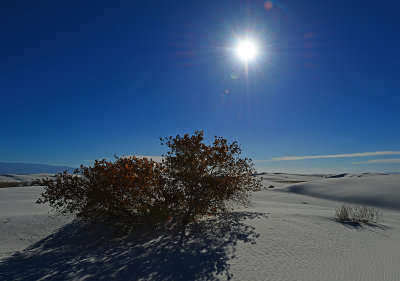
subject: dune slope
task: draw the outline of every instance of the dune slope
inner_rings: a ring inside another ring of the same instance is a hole
[[[400,175],[363,175],[365,176],[353,177],[349,177],[331,178],[318,181],[296,184],[288,187],[288,191],[300,194],[333,200],[360,204],[364,204],[386,208],[400,210]]]
[[[0,238],[2,242],[0,249],[0,280],[203,280],[386,280],[398,280],[400,259],[400,211],[393,207],[393,198],[400,193],[396,185],[398,177],[378,175],[344,175],[332,178],[316,175],[309,176],[280,174],[264,175],[263,184],[266,188],[254,194],[252,207],[217,216],[189,226],[184,232],[166,228],[156,229],[139,229],[135,232],[126,234],[98,225],[87,225],[49,214],[47,206],[37,206],[33,203],[40,194],[42,187],[24,187],[0,189]],[[382,196],[374,200],[374,204],[382,207],[385,221],[381,224],[369,225],[337,222],[334,217],[334,209],[340,205],[338,201],[351,199],[357,203],[363,203],[366,199],[356,194],[365,193],[372,197],[377,194],[376,186],[380,186]],[[267,188],[273,184],[278,184],[276,188]]]

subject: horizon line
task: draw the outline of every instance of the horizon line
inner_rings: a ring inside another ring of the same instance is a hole
[[[354,153],[344,154],[338,154],[322,155],[318,155],[296,156],[289,156],[272,158],[272,161],[284,161],[297,160],[314,159],[335,158],[342,158],[361,157],[372,156],[393,155],[400,155],[400,151],[377,151],[373,152]],[[259,160],[256,162],[266,162],[269,160]]]

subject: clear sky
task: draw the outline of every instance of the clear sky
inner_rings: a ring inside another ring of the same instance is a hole
[[[2,1],[0,5],[0,161],[68,165],[90,164],[93,159],[123,155],[159,155],[166,153],[158,138],[203,129],[207,138],[218,135],[241,144],[245,156],[253,158],[259,171],[319,172],[400,172],[400,166],[400,69],[400,1],[350,1],[310,0],[238,1],[234,0],[168,1],[97,1]],[[248,65],[248,71],[233,51],[240,38],[252,37],[258,47],[258,54]]]

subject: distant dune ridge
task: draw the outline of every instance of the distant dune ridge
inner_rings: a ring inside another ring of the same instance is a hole
[[[0,162],[0,175],[3,174],[54,174],[62,172],[66,170],[71,173],[75,170],[75,168],[67,166],[58,166],[41,164],[21,163],[8,163]]]

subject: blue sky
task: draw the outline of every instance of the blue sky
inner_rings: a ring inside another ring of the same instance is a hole
[[[159,155],[166,153],[158,138],[203,129],[208,139],[218,135],[241,144],[245,156],[253,158],[259,171],[317,172],[400,172],[399,94],[400,36],[399,3],[395,1],[277,1],[187,1],[8,1],[0,3],[0,90],[1,100],[0,123],[0,161],[69,165],[89,164],[93,159],[123,155]],[[239,61],[233,50],[239,39],[251,36],[258,44],[259,54],[248,66],[247,75],[243,63]],[[314,156],[299,158],[282,158],[294,156]]]

